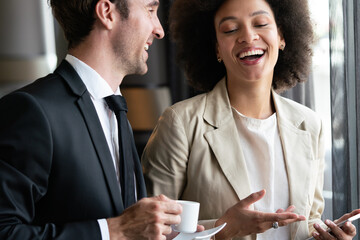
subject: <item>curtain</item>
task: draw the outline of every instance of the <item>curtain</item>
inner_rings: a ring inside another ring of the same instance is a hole
[[[345,213],[359,207],[359,161],[360,147],[358,142],[360,135],[360,95],[360,74],[359,70],[360,58],[360,41],[359,37],[360,27],[360,19],[358,15],[360,8],[360,4],[358,0],[330,0],[330,46],[331,68],[331,82],[332,130],[333,134],[332,138],[333,172],[333,207],[334,218],[339,217]],[[357,228],[359,229],[359,225],[356,221]],[[353,239],[359,239],[358,235]]]

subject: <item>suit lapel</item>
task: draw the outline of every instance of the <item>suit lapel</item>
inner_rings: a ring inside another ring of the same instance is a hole
[[[117,178],[111,155],[103,132],[95,109],[91,101],[90,97],[87,93],[78,100],[78,104],[81,111],[83,115],[93,142],[93,144],[97,152],[105,176],[109,187],[114,204],[117,213],[121,213],[124,209],[118,184],[116,180]]]
[[[296,212],[305,216],[308,204],[308,190],[311,185],[311,173],[313,156],[312,155],[311,137],[309,133],[300,129],[300,125],[304,122],[304,117],[299,112],[294,109],[282,99],[277,94],[273,92],[274,100],[278,118],[279,132],[282,144],[289,184],[290,203],[296,207]],[[300,227],[300,223],[295,223],[291,225],[291,237],[293,240]]]
[[[250,185],[247,173],[247,169],[241,148],[236,129],[226,87],[226,82],[224,78],[215,86],[214,90],[209,93],[207,97],[204,115],[204,120],[214,127],[214,129],[205,133],[205,137],[217,160],[225,176],[236,193],[239,199],[242,199],[248,196],[250,192]]]
[[[56,73],[60,74],[68,84],[74,93],[79,96],[77,103],[86,123],[88,130],[92,140],[102,167],[115,208],[117,214],[121,213],[124,209],[119,187],[117,182],[117,178],[112,159],[106,140],[105,136],[102,130],[101,124],[97,115],[96,110],[92,102],[89,94],[85,86],[80,78],[75,71],[67,61],[63,61],[56,71]]]

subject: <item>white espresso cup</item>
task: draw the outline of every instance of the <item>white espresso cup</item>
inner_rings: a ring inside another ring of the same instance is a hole
[[[198,202],[181,200],[177,200],[176,202],[182,205],[183,210],[181,214],[180,213],[181,221],[179,224],[173,225],[173,229],[176,231],[186,233],[192,233],[196,232],[197,228],[198,219],[200,203]]]

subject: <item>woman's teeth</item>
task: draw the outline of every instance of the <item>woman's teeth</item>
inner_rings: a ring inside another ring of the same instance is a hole
[[[239,58],[242,58],[256,55],[260,55],[264,54],[264,51],[260,49],[256,49],[258,50],[253,50],[240,53]]]

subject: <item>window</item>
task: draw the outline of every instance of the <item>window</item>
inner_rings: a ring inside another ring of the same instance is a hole
[[[331,132],[331,115],[330,92],[330,66],[329,43],[329,0],[321,0],[313,1],[309,0],[309,6],[314,24],[315,38],[312,75],[313,73],[314,101],[314,109],[319,115],[323,121],[325,132],[326,149],[325,156],[325,165],[324,188],[323,194],[325,201],[325,208],[323,216],[323,219],[333,219],[332,204],[332,175]]]

